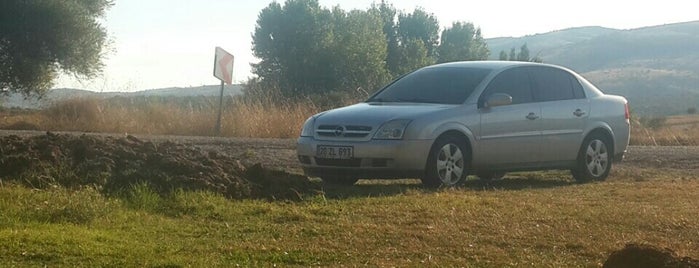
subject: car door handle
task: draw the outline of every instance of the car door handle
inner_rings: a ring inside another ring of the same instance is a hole
[[[539,118],[539,116],[538,116],[532,112],[533,113],[530,113],[525,117],[530,120],[535,120]]]
[[[573,114],[578,117],[582,117],[583,116],[587,113],[581,110],[582,109],[577,109]]]

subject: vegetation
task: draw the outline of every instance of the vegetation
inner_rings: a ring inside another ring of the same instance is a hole
[[[394,78],[411,71],[438,62],[486,59],[489,53],[479,29],[470,23],[457,22],[443,31],[440,42],[439,22],[433,14],[419,8],[410,13],[399,12],[391,5],[383,1],[366,10],[354,10],[347,12],[337,7],[331,10],[320,6],[317,0],[287,0],[283,5],[274,1],[260,12],[253,37],[253,52],[261,61],[253,66],[253,73],[259,77],[251,81],[264,88],[277,89],[284,96],[304,97],[312,95],[341,94],[350,94],[358,89],[370,93]]]
[[[532,62],[536,62],[540,63],[544,60],[538,56],[532,57],[530,56],[530,52],[526,43],[520,47],[520,51],[516,53],[515,47],[511,48],[509,55],[503,50],[499,53],[499,60],[504,61],[515,61]]]
[[[0,113],[0,129],[16,129],[58,131],[68,131],[170,135],[216,136],[214,129],[218,104],[216,99],[203,97],[193,98],[174,98],[143,97],[145,98],[73,99],[59,102],[44,110],[10,110]],[[221,132],[222,136],[271,138],[289,138],[298,136],[301,124],[311,115],[324,108],[309,100],[282,101],[278,99],[227,98],[224,103],[223,120]]]
[[[98,21],[112,4],[111,0],[36,1],[4,0],[0,4],[0,52],[0,93],[14,92],[43,94],[50,88],[54,80],[61,70],[77,76],[92,77],[101,70],[103,50],[106,43],[106,31]]]
[[[481,35],[481,30],[475,27],[472,23],[454,22],[451,27],[442,31],[440,45],[437,49],[438,63],[457,61],[484,60],[488,58],[489,52],[488,48]]]
[[[136,185],[121,196],[105,197],[93,188],[70,190],[59,187],[37,191],[5,182],[0,187],[0,263],[10,266],[108,266],[195,267],[266,266],[463,266],[470,267],[537,266],[572,267],[601,265],[610,253],[630,242],[647,243],[672,249],[682,256],[699,256],[696,246],[698,223],[693,219],[699,202],[699,184],[696,179],[678,179],[669,173],[634,173],[629,170],[617,170],[610,182],[576,185],[560,177],[569,175],[554,172],[538,173],[533,177],[514,175],[489,184],[471,180],[462,188],[432,191],[420,188],[415,180],[363,184],[347,188],[327,188],[298,202],[271,202],[255,200],[231,200],[209,192],[176,191],[162,197],[145,185]],[[641,174],[645,181],[635,181],[635,174]]]

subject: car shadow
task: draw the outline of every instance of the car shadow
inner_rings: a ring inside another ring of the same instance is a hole
[[[358,184],[351,186],[339,186],[323,185],[321,191],[327,199],[342,199],[392,196],[408,194],[433,193],[442,191],[446,188],[429,188],[422,185],[419,180],[397,180],[393,181],[375,180],[361,180]],[[571,186],[576,184],[574,181],[564,177],[539,176],[528,176],[524,177],[516,176],[490,181],[471,178],[461,185],[454,188],[458,190],[485,191],[500,191],[505,190],[514,191],[534,189],[544,189]]]
[[[562,179],[538,178],[504,178],[499,180],[490,180],[492,181],[478,179],[466,181],[461,187],[472,190],[477,191],[508,190],[544,189],[569,186],[577,183],[570,180]]]
[[[348,186],[322,185],[322,191],[326,198],[335,199],[345,199],[363,197],[380,197],[393,196],[416,192],[421,192],[431,190],[422,186],[419,180],[360,180],[356,185]]]

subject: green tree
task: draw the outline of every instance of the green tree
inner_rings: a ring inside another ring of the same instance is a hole
[[[260,12],[253,37],[253,54],[260,59],[259,63],[253,65],[253,71],[260,78],[254,82],[256,87],[276,88],[286,96],[302,96],[354,90],[361,87],[365,91],[371,91],[390,79],[386,67],[387,40],[384,34],[384,26],[381,15],[374,12],[356,10],[348,13],[338,7],[331,10],[320,7],[317,0],[287,0],[283,6],[274,2]]]
[[[530,53],[526,43],[520,47],[520,51],[517,55],[517,61],[525,61],[525,62],[530,60]]]
[[[317,0],[287,0],[283,7],[278,3],[272,2],[260,12],[255,30],[253,34],[253,53],[261,62],[252,65],[254,73],[262,79],[261,83],[268,84],[272,87],[278,87],[290,96],[296,93],[320,93],[327,89],[336,87],[338,81],[334,80],[332,67],[333,18],[330,10],[321,8]]]
[[[499,55],[499,60],[503,61],[507,61],[508,60],[508,56],[506,52],[503,50],[502,50]]]
[[[398,73],[399,65],[398,65],[400,53],[399,48],[400,41],[399,40],[397,30],[398,26],[396,21],[397,11],[395,7],[383,0],[382,0],[380,4],[373,4],[370,12],[378,15],[381,19],[383,27],[383,33],[386,39],[386,68],[391,75],[394,75]]]
[[[409,39],[402,44],[399,49],[399,57],[397,73],[400,74],[405,74],[419,68],[430,65],[434,64],[434,59],[428,56],[428,50],[425,46],[423,41],[419,39]]]
[[[107,41],[106,29],[98,21],[113,4],[111,0],[66,0],[62,1],[40,0],[1,0],[0,5],[0,92],[20,92],[26,94],[44,94],[51,86],[55,78],[62,72],[81,78],[90,78],[100,73],[103,66],[103,50]]]
[[[519,53],[517,53],[515,47],[511,48],[509,56],[509,59],[508,57],[504,50],[500,52],[500,60],[518,61],[531,62],[536,62],[540,63],[543,62],[543,59],[537,55],[538,56],[532,57],[530,57],[530,52],[525,42],[520,48],[520,49]]]
[[[336,18],[333,52],[336,58],[331,65],[336,67],[334,76],[340,84],[339,90],[353,90],[360,88],[367,92],[371,92],[390,80],[390,75],[386,68],[385,60],[387,56],[387,40],[383,36],[382,18],[376,13],[358,10],[353,10],[346,14],[337,8],[333,13]]]
[[[439,43],[439,25],[438,21],[433,14],[428,13],[422,9],[417,8],[411,13],[402,13],[398,15],[397,22],[395,28],[396,36],[395,41],[396,46],[392,46],[391,40],[391,36],[386,36],[389,40],[387,48],[387,63],[388,69],[393,78],[418,68],[434,64],[436,49]],[[395,11],[391,5],[389,10]]]
[[[420,40],[427,51],[427,56],[433,57],[439,42],[439,23],[434,14],[428,13],[420,8],[416,8],[413,13],[403,14],[399,14],[398,19],[398,28],[397,30],[400,43],[405,46],[406,45],[414,40]]]
[[[437,49],[438,63],[457,61],[484,60],[489,56],[489,51],[486,43],[481,35],[481,31],[475,27],[472,23],[460,22],[454,22],[451,27],[442,31],[440,44]]]

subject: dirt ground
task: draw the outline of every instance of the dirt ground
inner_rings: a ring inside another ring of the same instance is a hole
[[[230,198],[258,198],[289,199],[300,198],[304,193],[315,191],[317,185],[304,176],[284,171],[286,163],[278,161],[269,161],[267,156],[277,153],[274,146],[265,145],[260,149],[270,153],[259,154],[246,146],[247,142],[231,143],[221,139],[202,144],[202,139],[192,138],[185,140],[179,137],[150,137],[143,139],[130,135],[95,135],[68,133],[54,133],[20,132],[0,136],[0,181],[23,184],[33,188],[45,188],[55,186],[74,187],[95,186],[110,194],[119,194],[138,184],[145,183],[160,193],[165,194],[177,189],[196,190],[207,190],[219,193]],[[262,143],[253,142],[256,146]]]
[[[296,139],[268,139],[246,138],[209,137],[175,136],[133,135],[140,140],[155,142],[173,142],[196,147],[203,151],[214,151],[231,157],[246,165],[261,163],[266,167],[298,174],[302,173],[295,153]],[[699,147],[695,146],[630,146],[623,161],[615,165],[614,169],[649,169],[670,170],[692,174],[699,174]],[[16,135],[22,137],[42,135],[46,132],[34,131],[12,131],[0,130],[0,136]],[[120,138],[126,136],[123,134],[86,134],[92,136]],[[62,134],[81,135],[84,133],[58,132]]]

